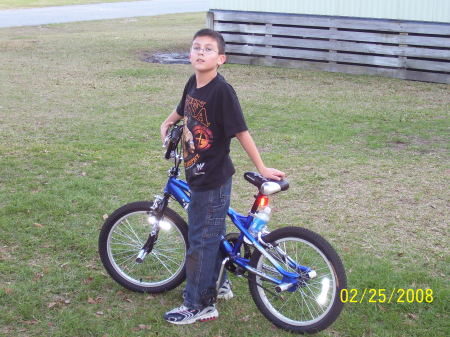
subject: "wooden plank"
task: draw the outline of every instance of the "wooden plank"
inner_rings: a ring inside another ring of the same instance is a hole
[[[363,64],[380,66],[391,67],[403,67],[398,57],[394,57],[376,56],[371,55],[351,54],[345,54],[339,53],[334,56],[337,58],[333,61],[341,62],[359,64]]]
[[[406,22],[402,20],[374,19],[354,18],[334,17],[335,18],[333,25],[339,28],[353,29],[375,30],[390,32],[401,32],[421,34],[450,35],[450,24],[426,22]]]
[[[313,26],[331,27],[338,28],[357,29],[374,30],[397,32],[403,32],[425,34],[431,34],[450,35],[450,24],[443,23],[421,22],[406,22],[402,20],[375,19],[363,18],[356,18],[333,16],[328,16],[293,14],[281,14],[258,12],[224,11],[213,10],[216,15],[216,20],[223,21],[246,22],[281,24],[290,25]]]
[[[430,82],[441,83],[450,84],[450,75],[446,74],[433,73],[427,72],[422,72],[416,71],[406,70],[403,79],[421,81]]]
[[[224,32],[237,32],[244,33],[263,34],[267,34],[265,25],[250,25],[246,23],[229,23],[215,22],[214,27],[215,30],[223,33]]]
[[[341,62],[363,64],[392,67],[401,67],[401,65],[398,58],[394,57],[389,57],[368,55],[354,54],[330,53],[326,51],[315,51],[299,49],[271,48],[257,46],[239,45],[231,45],[227,47],[227,54],[231,53],[277,57],[285,57],[299,59],[306,59],[326,61]]]
[[[244,22],[263,23],[291,25],[318,26],[329,27],[331,24],[331,17],[325,16],[312,16],[289,14],[278,14],[258,12],[225,11],[214,11],[216,20],[220,21],[239,22]]]
[[[423,34],[427,34],[442,35],[446,36],[450,35],[450,24],[444,23],[417,22],[401,22],[401,31],[403,32]]]
[[[314,29],[291,27],[284,27],[274,26],[266,28],[266,25],[253,25],[230,23],[226,23],[216,22],[214,26],[216,30],[226,33],[235,32],[258,34],[264,34],[288,36],[342,40],[395,44],[399,44],[423,46],[428,46],[450,48],[450,38],[442,38],[404,35],[377,33],[373,33],[346,31],[331,31],[327,29]]]
[[[206,27],[212,29],[214,29],[214,12],[210,11],[209,10],[206,14]]]
[[[249,64],[269,66],[278,66],[298,68],[339,72],[343,72],[357,74],[384,74],[389,76],[395,73],[399,74],[403,72],[403,70],[399,69],[382,68],[340,64],[332,64],[325,62],[302,61],[298,60],[280,59],[272,59],[270,63],[264,57],[244,56],[234,56],[234,55],[229,58],[229,63]]]
[[[440,62],[424,60],[412,59],[406,59],[405,67],[410,68],[422,70],[429,70],[433,71],[446,72],[450,73],[450,62]]]
[[[279,66],[297,68],[309,70],[318,70],[334,72],[339,72],[353,74],[370,75],[374,75],[404,79],[430,82],[450,84],[450,76],[446,74],[432,73],[399,69],[380,68],[374,67],[368,67],[355,65],[337,64],[332,67],[329,63],[313,62],[292,60],[272,59],[270,63],[264,57],[240,56],[233,55],[228,58],[230,63],[246,64],[266,66]]]
[[[315,29],[292,27],[285,27],[273,26],[266,32],[265,26],[261,26],[231,23],[225,23],[215,22],[215,29],[223,33],[238,32],[242,33],[265,34],[288,36],[308,38],[334,39],[339,40],[364,41],[383,43],[399,44],[399,36],[391,34],[368,33],[341,31],[334,32],[327,29]]]
[[[227,48],[227,54],[234,53],[252,55],[256,55],[278,57],[286,57],[308,59],[322,60],[329,61],[329,56],[327,51],[315,51],[296,49],[270,48],[263,47],[259,46],[237,45],[228,45]]]
[[[240,35],[223,33],[222,35],[227,43],[255,44],[267,45],[278,46],[306,48],[321,49],[330,49],[330,40],[317,40],[307,39],[289,38],[260,36],[254,35]]]
[[[371,43],[340,41],[336,41],[334,48],[339,51],[350,51],[364,53],[404,56],[443,59],[450,60],[450,49],[443,49],[439,50],[407,46],[403,47],[388,45],[383,45]],[[227,43],[256,44],[278,46],[319,49],[324,49],[328,50],[333,48],[329,40],[319,40],[296,38],[291,38],[273,37],[268,38],[264,36],[252,35],[243,35],[223,33],[224,38]]]
[[[432,49],[422,48],[416,47],[406,46],[404,51],[404,55],[407,56],[412,57],[433,58],[439,59],[450,60],[450,50],[448,49]]]
[[[400,35],[400,44],[410,45],[423,46],[430,46],[435,47],[450,48],[450,36],[446,38],[434,37],[420,36],[404,35]]]

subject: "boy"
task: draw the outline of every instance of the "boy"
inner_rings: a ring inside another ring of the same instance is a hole
[[[214,320],[219,316],[214,303],[217,296],[216,285],[221,263],[220,244],[221,236],[225,235],[225,219],[230,202],[231,186],[231,177],[235,171],[229,155],[231,138],[236,137],[262,175],[270,179],[281,180],[285,174],[275,169],[265,167],[258,151],[247,129],[238,99],[234,90],[218,72],[218,68],[225,62],[225,43],[221,34],[209,29],[203,29],[194,34],[190,55],[190,61],[195,73],[186,84],[181,101],[177,107],[161,125],[161,136],[164,141],[170,126],[184,118],[184,129],[182,139],[184,161],[186,178],[191,190],[191,199],[188,209],[188,238],[190,247],[188,251],[186,266],[187,276],[183,305],[168,312],[163,317],[172,324],[189,324],[198,321]],[[232,298],[229,282],[225,280],[218,297]]]

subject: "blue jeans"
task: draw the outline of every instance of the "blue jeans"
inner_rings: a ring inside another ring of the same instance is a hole
[[[210,190],[197,192],[191,190],[191,198],[188,209],[188,234],[189,248],[187,254],[186,268],[187,276],[186,285],[184,293],[184,305],[190,308],[197,309],[201,309],[215,302],[216,294],[216,283],[218,278],[223,257],[220,248],[220,242],[226,231],[225,219],[230,203],[232,179],[231,176],[225,184]]]

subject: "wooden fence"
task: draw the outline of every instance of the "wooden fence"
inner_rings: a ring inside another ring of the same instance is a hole
[[[272,13],[211,10],[208,14],[208,26],[222,33],[226,42],[226,52],[231,63],[283,66],[358,74],[372,74],[412,80],[446,83],[450,83],[450,23],[438,23],[356,18]]]

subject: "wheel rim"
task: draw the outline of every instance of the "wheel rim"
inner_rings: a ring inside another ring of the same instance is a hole
[[[138,211],[126,215],[118,220],[112,227],[109,233],[107,241],[107,251],[108,257],[115,271],[123,278],[136,285],[144,287],[155,287],[168,283],[179,275],[183,268],[185,261],[186,245],[183,236],[181,232],[172,219],[165,217],[163,219],[166,223],[165,228],[159,231],[158,238],[151,253],[147,255],[143,262],[139,264],[135,262],[135,258],[145,243],[151,230],[151,226],[148,221],[148,213],[144,211]]]
[[[276,242],[281,249],[285,252],[295,261],[300,264],[308,266],[317,272],[317,277],[309,281],[303,287],[299,287],[294,292],[286,291],[277,295],[273,295],[267,292],[261,287],[257,286],[257,290],[262,301],[269,311],[280,320],[286,323],[296,326],[305,326],[315,324],[325,317],[332,307],[335,300],[337,284],[336,277],[333,266],[323,253],[314,245],[307,241],[294,237],[277,240]],[[262,254],[257,264],[257,270],[263,269],[264,272],[277,278],[281,278],[280,274]],[[264,280],[256,275],[256,282],[268,289],[274,289],[273,283]],[[284,269],[293,272],[297,272],[285,264],[281,263]],[[272,249],[270,252],[274,257],[281,256]]]

